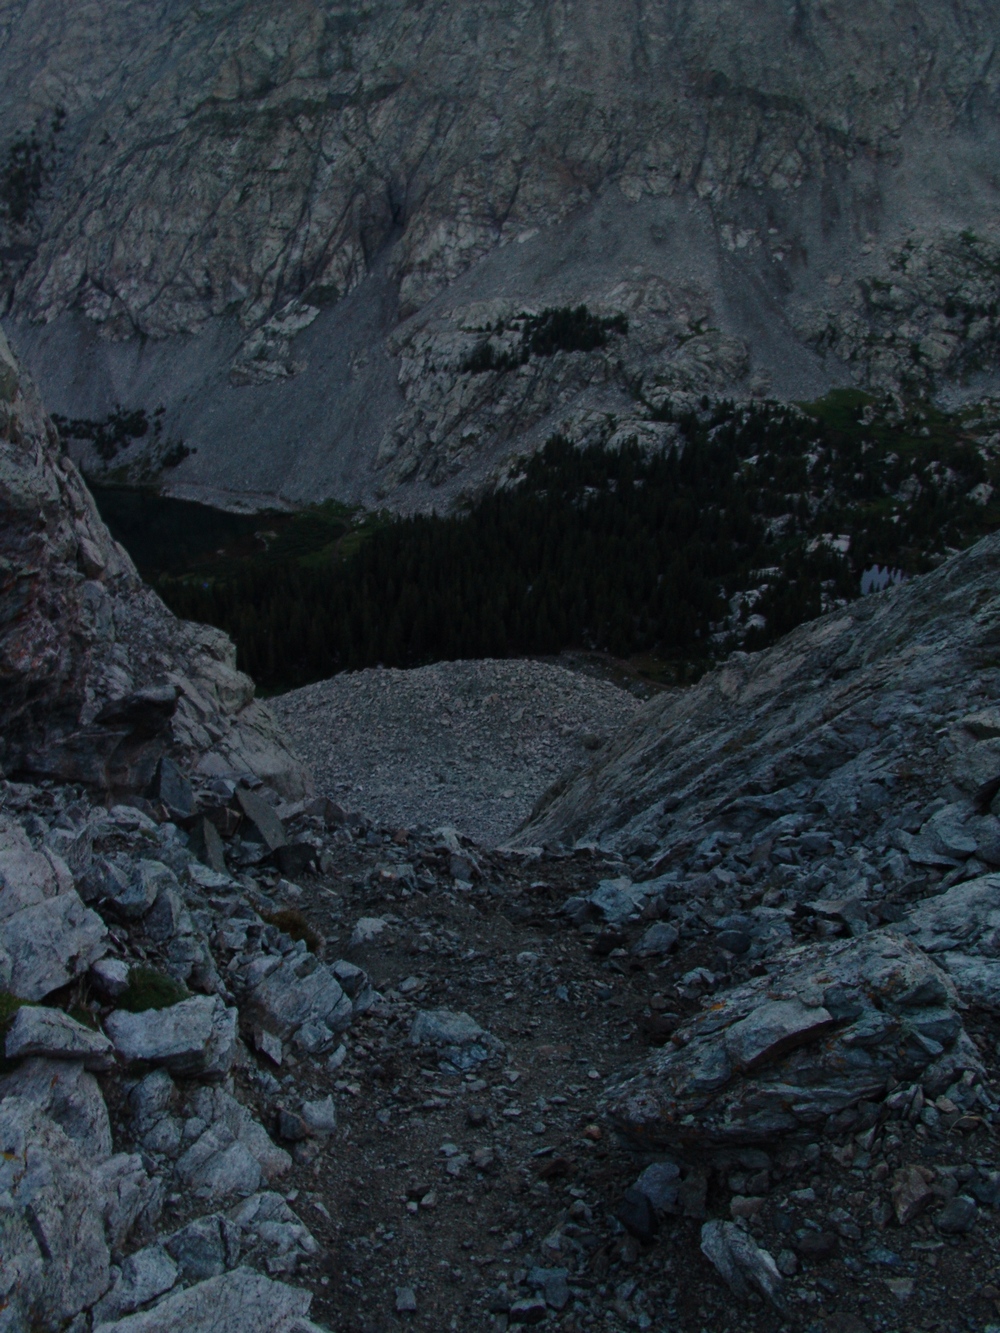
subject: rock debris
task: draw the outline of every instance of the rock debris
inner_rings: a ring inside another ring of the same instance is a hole
[[[343,674],[273,699],[269,704],[312,770],[320,788],[381,823],[406,827],[429,822],[452,825],[485,846],[497,845],[514,832],[546,789],[567,770],[588,768],[612,735],[639,710],[639,700],[615,685],[551,664],[522,660],[483,660],[442,663],[414,670],[378,669]]]

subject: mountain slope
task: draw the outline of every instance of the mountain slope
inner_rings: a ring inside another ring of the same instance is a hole
[[[1000,718],[994,706],[1000,675],[997,646],[1000,606],[997,591],[1000,539],[993,535],[927,575],[801,626],[776,646],[758,654],[736,654],[692,689],[649,702],[596,765],[552,790],[517,839],[521,845],[585,839],[662,864],[690,857],[695,846],[714,835],[747,835],[783,816],[799,816],[799,826],[816,824],[850,843],[882,825],[891,812],[898,827],[931,797],[968,803],[979,792],[987,810],[1000,778]],[[885,853],[893,830],[885,824],[879,848]]]
[[[119,398],[134,406],[167,405],[170,427],[198,449],[171,478],[177,493],[386,498],[398,508],[423,507],[487,477],[500,457],[543,436],[568,415],[581,425],[596,413],[638,419],[636,381],[669,391],[803,394],[849,378],[926,387],[993,363],[996,338],[995,189],[988,171],[997,133],[996,10],[987,4],[754,2],[735,11],[718,0],[614,6],[442,1],[349,7],[306,0],[280,7],[235,0],[184,8],[158,3],[75,6],[71,15],[48,0],[0,5],[0,55],[6,68],[3,280],[16,341],[66,413],[101,415]],[[630,333],[609,351],[559,353],[511,373],[470,374],[463,366],[497,319],[577,302],[629,317]]]

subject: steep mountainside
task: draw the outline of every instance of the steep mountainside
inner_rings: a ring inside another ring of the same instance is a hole
[[[932,0],[625,4],[380,0],[367,6],[227,0],[180,6],[157,0],[61,6],[50,0],[2,0],[0,18],[4,126],[2,280],[13,337],[63,413],[101,417],[119,399],[132,407],[165,405],[168,432],[197,449],[170,477],[176,493],[384,500],[399,508],[426,507],[487,478],[503,456],[567,423],[575,434],[649,431],[650,405],[676,395],[729,392],[807,396],[836,381],[936,389],[995,364],[999,241],[994,231],[999,16],[984,0],[941,6]],[[525,316],[583,302],[601,318],[626,317],[602,344],[527,346]]]

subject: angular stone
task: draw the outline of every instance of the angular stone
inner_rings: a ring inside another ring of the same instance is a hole
[[[249,1015],[280,1038],[287,1039],[304,1024],[323,1024],[331,1035],[349,1027],[353,1011],[350,1000],[345,995],[332,970],[309,953],[290,955],[247,992],[246,1008]]]
[[[395,1290],[395,1308],[397,1313],[414,1313],[417,1309],[417,1302],[415,1293],[412,1287],[399,1286]]]
[[[0,953],[6,954],[11,963],[9,989],[23,1000],[38,1001],[83,973],[106,952],[107,929],[100,917],[85,906],[76,891],[50,897],[35,905],[24,908],[0,923]]]
[[[210,1202],[220,1201],[234,1196],[251,1194],[259,1188],[261,1181],[261,1166],[249,1151],[223,1122],[218,1122],[208,1128],[179,1158],[175,1168],[178,1181],[197,1198]]]
[[[44,854],[30,849],[15,849],[0,851],[0,922],[23,908],[32,906],[55,894],[58,886],[53,866]]]
[[[645,1195],[657,1214],[671,1214],[679,1211],[680,1186],[680,1168],[672,1162],[653,1163],[645,1169],[635,1183],[634,1188]]]
[[[0,1196],[5,1202],[0,1214],[0,1253],[3,1257],[4,1324],[12,1330],[62,1327],[100,1298],[110,1282],[110,1256],[104,1228],[103,1202],[93,1170],[94,1163],[82,1156],[76,1144],[28,1099],[7,1094],[0,1103]]]
[[[305,1225],[281,1195],[270,1190],[252,1196],[230,1209],[229,1218],[239,1230],[243,1247],[258,1262],[263,1260],[270,1274],[293,1273],[300,1259],[318,1254],[319,1245]]]
[[[188,1282],[202,1281],[222,1274],[237,1266],[240,1256],[240,1231],[238,1225],[222,1214],[214,1213],[193,1220],[163,1240],[163,1248]]]
[[[337,1125],[336,1109],[332,1095],[328,1095],[326,1098],[303,1102],[301,1109],[301,1115],[311,1134],[317,1137],[328,1137],[335,1129]]]
[[[166,889],[178,890],[179,886],[176,876],[167,866],[157,861],[144,859],[133,863],[129,868],[124,888],[116,892],[114,882],[109,878],[107,892],[117,911],[128,920],[136,920],[142,917],[152,908],[160,894]]]
[[[105,1027],[119,1055],[127,1062],[161,1064],[174,1073],[189,1075],[221,1075],[228,1070],[234,1057],[237,1034],[237,1009],[228,1009],[218,996],[195,996],[167,1008],[134,1013],[118,1010],[109,1015]]]
[[[160,1244],[152,1244],[135,1252],[124,1259],[113,1286],[93,1309],[92,1316],[95,1326],[130,1313],[168,1291],[176,1284],[179,1274],[178,1267]]]
[[[8,1030],[5,1043],[5,1053],[8,1060],[30,1056],[77,1060],[90,1070],[106,1070],[114,1065],[114,1049],[110,1040],[102,1034],[86,1027],[60,1010],[36,1006],[25,1005],[18,1010]]]
[[[892,1204],[898,1223],[903,1226],[921,1212],[934,1197],[932,1186],[935,1178],[933,1172],[928,1168],[915,1165],[899,1168],[894,1174],[891,1190]]]
[[[743,1019],[726,1030],[725,1043],[727,1053],[735,1069],[745,1074],[780,1058],[799,1046],[814,1041],[834,1026],[834,1019],[823,1006],[809,1007],[797,999],[764,1002]]]
[[[679,933],[676,928],[666,922],[655,922],[647,929],[634,946],[632,952],[639,957],[666,955],[673,950],[679,939]]]
[[[463,1046],[481,1041],[488,1034],[468,1013],[442,1010],[421,1011],[415,1016],[409,1035],[409,1042],[414,1045],[448,1045]]]
[[[267,1278],[248,1269],[239,1268],[169,1295],[154,1307],[96,1327],[93,1333],[251,1333],[324,1333],[306,1317],[312,1300],[310,1293]]]
[[[758,1246],[748,1232],[734,1222],[710,1221],[703,1225],[701,1233],[701,1249],[734,1294],[745,1297],[755,1287],[781,1311],[784,1307],[782,1293],[783,1279],[770,1253]]]
[[[129,986],[129,965],[121,959],[107,957],[99,960],[93,964],[90,970],[90,979],[98,993],[106,1000],[115,1000],[127,991]]]
[[[215,823],[207,818],[199,818],[191,829],[189,846],[194,855],[214,872],[225,875],[227,871],[223,841]]]
[[[164,756],[159,763],[148,795],[152,798],[160,801],[173,821],[182,821],[188,819],[195,814],[196,808],[194,792],[190,783],[170,757]]]
[[[372,942],[386,929],[387,924],[382,918],[362,917],[357,922],[353,930],[350,942],[351,948],[363,946]]]
[[[273,807],[261,796],[240,786],[235,795],[245,817],[244,837],[256,834],[256,840],[262,842],[271,853],[288,842],[284,828]]]
[[[137,1154],[119,1153],[92,1167],[93,1177],[101,1199],[105,1231],[109,1243],[114,1250],[120,1251],[134,1230],[146,1235],[151,1233],[159,1218],[163,1200],[163,1181],[147,1174],[142,1157]]]
[[[106,1159],[112,1152],[112,1133],[107,1108],[97,1080],[76,1061],[55,1061],[32,1057],[10,1074],[0,1080],[0,1100],[15,1097],[33,1108],[35,1114],[46,1117],[58,1126],[74,1144],[83,1160],[95,1163]]]
[[[658,1229],[658,1222],[654,1208],[647,1195],[634,1187],[625,1190],[620,1202],[615,1210],[615,1216],[625,1229],[642,1243],[646,1244],[652,1241]]]
[[[515,1324],[535,1325],[547,1319],[548,1309],[544,1295],[518,1298],[510,1306],[508,1316],[510,1322]]]
[[[534,1290],[542,1293],[549,1308],[559,1311],[563,1310],[570,1300],[569,1281],[569,1269],[560,1267],[552,1268],[536,1267],[529,1270],[527,1282]]]
[[[979,1213],[975,1200],[966,1195],[958,1195],[947,1203],[934,1219],[935,1226],[944,1235],[961,1235],[971,1230]]]

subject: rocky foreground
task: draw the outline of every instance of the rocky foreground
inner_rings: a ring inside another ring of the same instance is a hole
[[[66,784],[3,784],[0,922],[7,1069],[0,1084],[7,1327],[98,1329],[306,1329],[497,1328],[544,1322],[563,1329],[989,1329],[1000,1315],[994,1264],[1000,1197],[996,923],[1000,918],[1000,782],[982,777],[992,747],[992,657],[955,645],[946,605],[990,641],[1000,541],[990,539],[926,579],[874,598],[858,657],[893,643],[893,697],[874,712],[894,731],[894,779],[874,801],[856,738],[845,743],[841,786],[810,790],[775,740],[771,768],[795,780],[740,797],[738,821],[703,816],[697,835],[640,849],[577,839],[486,852],[450,828],[381,827],[323,795],[290,803],[249,774],[188,779],[168,757],[159,763],[154,794],[109,804]],[[933,734],[971,739],[922,768],[922,710],[908,711],[901,695],[926,668],[943,694]],[[828,617],[745,668],[767,679],[807,633],[830,640],[841,621]],[[844,648],[816,670],[803,709],[844,684]],[[637,768],[631,815],[658,791]],[[675,705],[652,701],[638,716],[633,736]],[[622,769],[623,740],[587,779]],[[934,667],[933,644],[958,654],[946,675]],[[711,677],[687,695],[689,712],[715,688]],[[754,774],[753,739],[742,740],[743,771]]]
[[[0,1329],[7,1333],[286,1333],[505,1328],[822,1331],[995,1329],[1000,1318],[997,1027],[1000,1000],[1000,720],[997,716],[1000,538],[992,537],[928,575],[803,627],[769,652],[735,658],[689,691],[650,702],[577,773],[556,784],[512,847],[486,851],[441,820],[430,788],[415,827],[373,820],[311,786],[275,720],[234,666],[229,640],[173,619],[110,540],[28,383],[0,339],[0,731],[4,743],[0,803]]]

